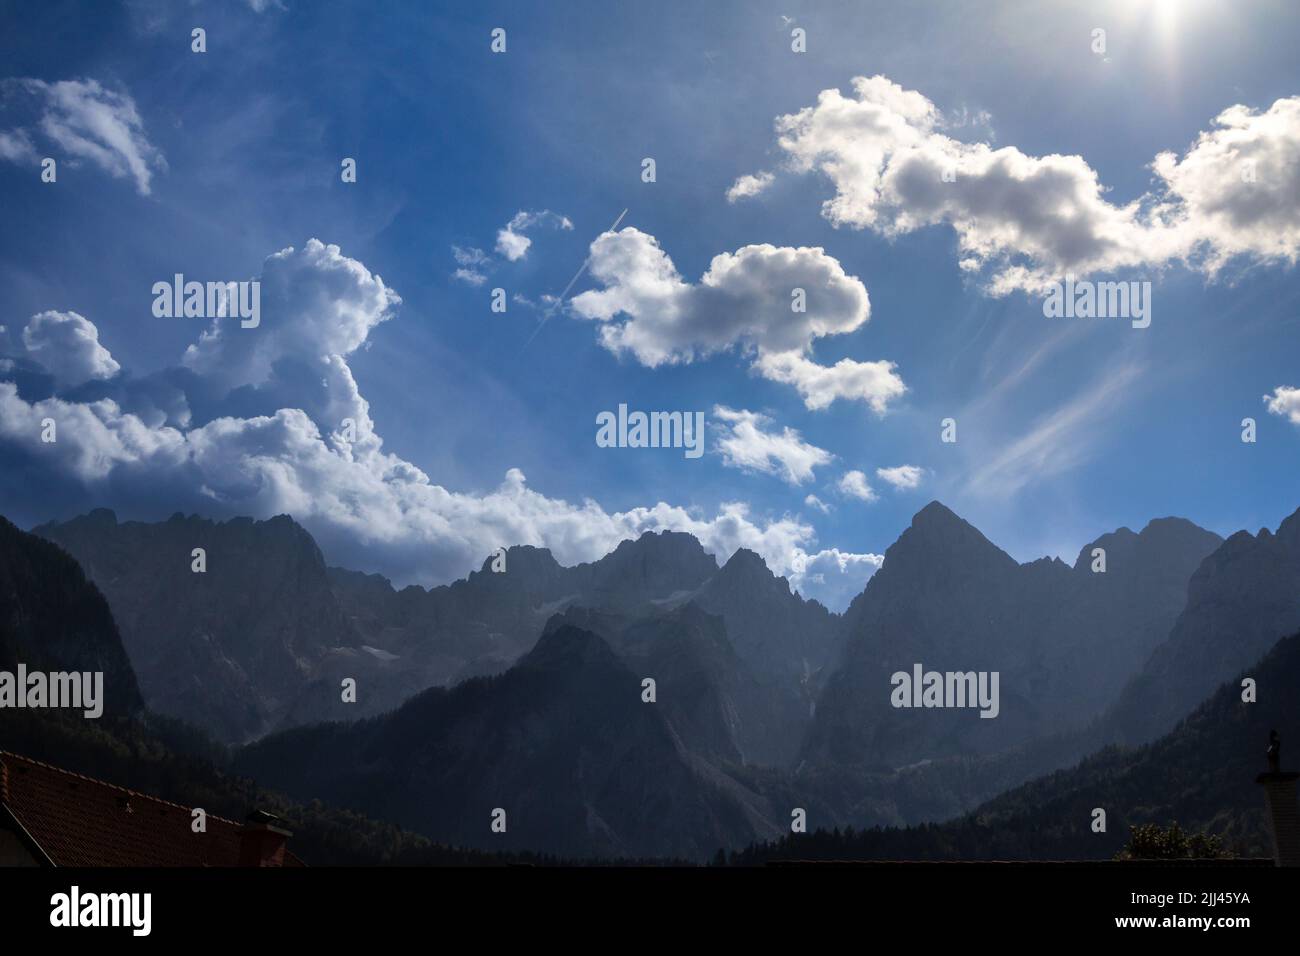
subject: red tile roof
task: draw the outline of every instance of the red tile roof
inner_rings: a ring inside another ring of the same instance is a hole
[[[192,833],[192,809],[8,752],[0,751],[0,801],[55,866],[189,866],[239,866],[243,825],[208,813],[205,833]],[[304,866],[298,858],[284,850],[283,866]]]

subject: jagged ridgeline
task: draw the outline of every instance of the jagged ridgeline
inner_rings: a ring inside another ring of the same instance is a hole
[[[719,846],[734,846],[777,833],[778,811],[708,760],[685,748],[679,732],[685,728],[665,708],[643,702],[641,679],[602,637],[570,624],[548,631],[514,668],[499,677],[476,678],[452,688],[428,690],[393,713],[373,720],[288,731],[246,748],[238,758],[238,769],[298,796],[309,793],[454,843],[484,848],[529,849],[564,855],[705,857]],[[698,714],[695,730],[725,750],[729,744],[719,714]],[[502,831],[489,829],[490,813],[500,809]]]
[[[804,752],[807,760],[894,767],[940,757],[993,753],[1081,726],[1112,704],[1126,682],[1168,634],[1186,604],[1188,580],[1203,560],[1221,544],[1221,538],[1182,519],[1156,519],[1138,533],[1123,528],[1083,547],[1073,567],[1053,558],[1021,565],[937,501],[924,508],[886,553],[884,563],[843,617],[845,655],[822,696]],[[916,663],[943,672],[1000,673],[1000,716],[986,721],[969,709],[897,709],[880,689],[889,687],[893,672],[910,672]],[[1105,551],[1105,572],[1093,572],[1094,550]]]
[[[274,812],[293,830],[293,849],[313,865],[386,863],[478,865],[541,861],[537,856],[485,854],[433,844],[418,834],[313,800],[298,804],[225,771],[226,755],[200,731],[147,712],[107,602],[76,561],[61,548],[0,518],[0,672],[103,674],[103,713],[89,720],[81,710],[47,707],[0,710],[0,748],[178,803],[239,820],[254,807]]]
[[[551,614],[569,607],[601,608],[643,618],[693,601],[725,618],[737,654],[757,679],[776,687],[790,700],[802,700],[805,722],[818,677],[834,655],[835,618],[821,605],[801,599],[752,552],[738,552],[722,570],[693,536],[665,531],[624,542],[600,561],[564,568],[544,549],[514,546],[505,553],[506,574],[491,571],[492,558],[465,579],[443,587],[395,589],[380,576],[327,567],[311,535],[290,519],[213,521],[179,515],[161,523],[119,522],[111,511],[99,510],[80,518],[35,529],[74,554],[109,598],[151,709],[195,723],[229,744],[249,741],[278,728],[383,713],[423,689],[504,671],[533,646]],[[347,676],[359,686],[356,705],[342,703],[338,687]],[[797,719],[778,756],[791,756],[800,727]],[[203,548],[206,570],[194,573],[191,554]]]
[[[1152,740],[1300,624],[1295,515],[1274,534],[1217,536],[1177,517],[1154,519],[1137,533],[1123,527],[1083,546],[1073,565],[1052,558],[1020,564],[936,501],[919,512],[843,616],[802,598],[750,551],[739,550],[721,565],[691,535],[662,531],[624,542],[599,561],[564,568],[544,548],[512,547],[453,585],[396,589],[381,576],[329,567],[308,532],[290,519],[213,521],[178,515],[163,523],[121,522],[107,510],[36,529],[74,554],[108,598],[150,709],[186,720],[234,746],[238,769],[301,800],[319,798],[452,844],[589,857],[710,857],[719,846],[736,848],[788,834],[793,810],[805,810],[811,827],[906,825],[957,818],[1004,792],[1118,742]],[[893,677],[924,672],[998,676],[996,708],[897,706]],[[1185,645],[1199,670],[1195,688],[1165,675]],[[355,704],[339,695],[345,677],[357,682]],[[498,808],[509,822],[501,833],[488,826]],[[207,557],[201,574],[191,564],[196,547]]]
[[[1222,837],[1225,850],[1237,857],[1268,858],[1273,852],[1262,794],[1253,781],[1265,767],[1265,747],[1271,730],[1278,730],[1282,740],[1300,740],[1300,633],[1279,641],[1265,656],[1222,684],[1170,732],[1151,743],[1137,748],[1106,747],[1068,770],[1044,776],[990,800],[967,815],[943,824],[903,828],[873,829],[853,834],[824,832],[784,838],[750,848],[736,861],[753,864],[779,859],[1111,859],[1124,846],[1133,825],[1178,823],[1186,833],[1206,831]],[[1243,702],[1241,680],[1248,676],[1256,682],[1259,697],[1252,703]],[[1107,811],[1105,833],[1092,828],[1096,808]]]
[[[102,673],[103,712],[112,717],[136,714],[144,707],[140,690],[105,596],[87,579],[79,563],[57,545],[21,530],[0,517],[0,670],[15,675],[21,664],[28,672],[53,673]]]

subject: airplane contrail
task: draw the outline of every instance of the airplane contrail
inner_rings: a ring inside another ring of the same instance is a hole
[[[530,337],[525,344],[524,349],[530,344],[553,313],[563,302],[569,291],[572,287],[585,272],[590,262],[589,254],[579,269],[564,288],[560,295],[545,312],[541,320]],[[619,215],[614,222],[605,232],[613,232],[619,225],[629,210],[625,208]]]

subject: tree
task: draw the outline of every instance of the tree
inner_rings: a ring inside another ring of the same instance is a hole
[[[1130,837],[1124,848],[1115,856],[1116,860],[1161,859],[1222,859],[1230,856],[1222,847],[1221,837],[1202,831],[1189,835],[1185,833],[1176,821],[1164,828],[1156,824],[1130,825]]]

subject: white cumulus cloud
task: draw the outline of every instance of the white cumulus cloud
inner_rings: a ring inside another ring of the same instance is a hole
[[[814,469],[829,463],[835,457],[827,451],[804,441],[798,431],[787,426],[779,432],[766,429],[772,422],[768,416],[744,410],[736,410],[719,405],[713,408],[713,417],[724,422],[718,442],[724,465],[747,471],[773,475],[792,485],[802,484],[814,478]]]
[[[76,482],[100,504],[119,497],[222,516],[239,514],[262,518],[286,512],[304,524],[326,548],[345,552],[356,566],[387,573],[401,583],[439,583],[464,575],[500,546],[518,543],[547,547],[566,565],[597,559],[625,539],[661,529],[691,532],[722,562],[741,546],[758,552],[773,571],[817,592],[831,605],[865,581],[863,562],[851,554],[818,549],[815,528],[791,516],[757,516],[742,502],[724,502],[712,513],[662,502],[611,513],[591,499],[572,501],[547,496],[529,487],[521,470],[510,468],[497,486],[485,491],[455,491],[437,483],[415,464],[385,450],[347,359],[401,301],[373,272],[335,247],[311,239],[301,250],[285,249],[268,257],[263,265],[263,322],[255,330],[217,321],[184,355],[186,370],[176,373],[204,393],[262,402],[263,410],[210,416],[192,425],[184,395],[164,395],[173,411],[132,412],[118,397],[81,402],[62,397],[23,397],[16,382],[0,380],[0,453],[62,481]],[[57,372],[65,383],[114,374],[113,385],[123,380],[90,320],[72,313],[42,313],[24,335],[28,360]],[[764,462],[783,475],[799,476],[819,459],[819,450],[782,433]],[[56,443],[41,442],[42,421],[50,417],[58,427]],[[354,420],[355,436],[343,428],[343,418]]]
[[[751,245],[715,256],[697,284],[685,281],[655,238],[632,227],[600,235],[591,245],[589,272],[602,287],[575,295],[570,304],[575,315],[600,322],[599,340],[615,354],[630,354],[647,367],[692,362],[733,348],[753,356],[753,368],[766,379],[796,386],[809,408],[820,410],[838,398],[864,400],[879,413],[906,389],[893,363],[844,360],[827,369],[808,357],[817,338],[854,332],[870,320],[870,303],[866,288],[821,248]],[[796,312],[797,290],[802,290],[805,310]]]
[[[260,280],[261,310],[276,319],[255,330],[247,330],[225,318],[214,318],[195,344],[188,347],[182,360],[188,368],[230,386],[263,384],[270,376],[275,362],[289,356],[325,362],[332,356],[345,357],[361,346],[376,325],[390,318],[401,298],[358,261],[342,255],[340,248],[312,239],[300,250],[289,247],[266,258]]]
[[[810,410],[826,409],[836,399],[861,400],[881,416],[885,413],[890,402],[902,396],[908,390],[897,372],[895,363],[883,360],[866,362],[843,359],[830,366],[823,366],[796,352],[761,354],[754,366],[766,379],[794,386]]]
[[[877,476],[898,490],[911,490],[918,487],[924,474],[924,470],[918,466],[906,465],[901,465],[896,467],[886,468],[878,468],[876,472]]]
[[[746,174],[737,178],[726,194],[727,201],[733,203],[739,200],[753,197],[763,192],[775,181],[774,173],[764,171],[754,174]]]
[[[1294,264],[1300,252],[1300,95],[1277,100],[1268,110],[1259,112],[1238,104],[1224,110],[1214,119],[1211,131],[1202,132],[1183,158],[1170,151],[1157,155],[1153,167],[1173,198],[1174,212],[1188,238],[1204,252],[1204,265],[1211,273],[1236,256]]]
[[[1300,425],[1300,388],[1285,386],[1277,386],[1271,395],[1265,395],[1264,400],[1268,411],[1273,414],[1285,417],[1293,424]]]
[[[1016,147],[962,142],[946,134],[951,126],[928,98],[880,76],[853,78],[851,96],[833,88],[820,92],[816,104],[776,119],[777,141],[790,171],[825,175],[835,192],[821,207],[831,224],[896,236],[935,224],[948,224],[957,234],[961,269],[987,272],[986,290],[998,296],[1018,289],[1039,294],[1047,281],[1061,277],[1139,268],[1155,270],[1181,260],[1213,273],[1232,257],[1295,263],[1300,245],[1300,97],[1281,99],[1261,113],[1240,105],[1223,110],[1182,156],[1163,152],[1151,162],[1158,186],[1126,203],[1111,201],[1095,170],[1079,155],[1028,155]]]
[[[570,220],[566,217],[547,210],[537,211],[525,211],[521,210],[503,227],[498,231],[496,243],[496,252],[512,262],[524,258],[533,241],[525,234],[526,231],[539,225],[547,225],[557,228],[568,230],[573,228]]]
[[[864,588],[868,580],[883,564],[883,554],[842,552],[837,549],[828,549],[804,556],[790,578],[791,582],[805,597],[818,600],[833,611],[845,608]]]
[[[29,356],[50,372],[59,388],[70,388],[92,380],[110,379],[120,371],[120,366],[107,349],[99,343],[97,328],[89,320],[74,312],[45,311],[31,317],[22,334],[22,340]]]
[[[843,495],[867,502],[875,501],[878,497],[876,493],[870,486],[864,473],[859,470],[850,470],[843,475],[838,484],[838,489]]]

